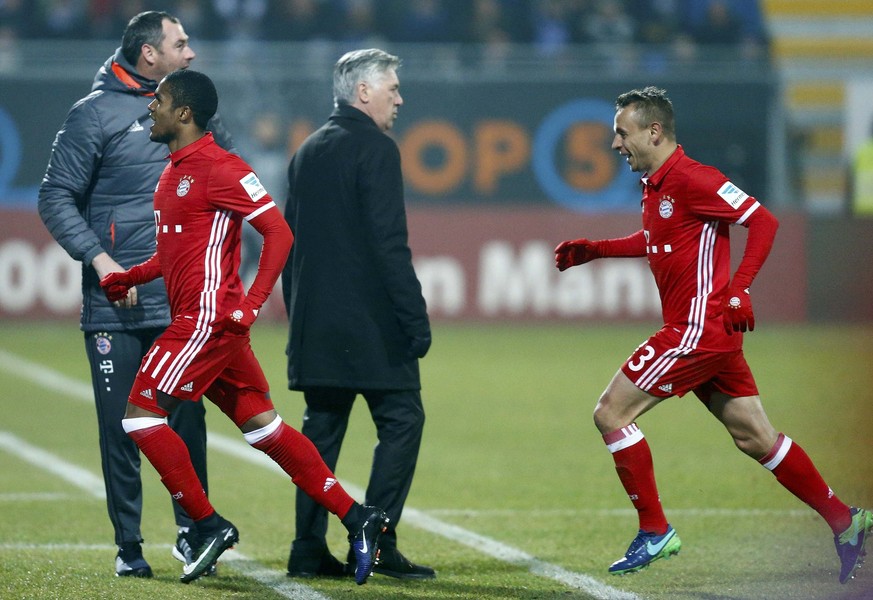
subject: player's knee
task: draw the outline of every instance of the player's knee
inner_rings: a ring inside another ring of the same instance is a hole
[[[766,455],[770,446],[767,445],[767,441],[760,436],[750,435],[734,435],[733,439],[736,446],[739,450],[753,459],[757,460]]]
[[[258,443],[269,437],[281,427],[282,423],[281,417],[274,410],[271,416],[265,413],[252,418],[241,428],[245,439],[250,445],[254,446]]]
[[[275,418],[276,412],[273,404],[268,394],[258,390],[245,390],[237,392],[235,396],[227,396],[218,401],[209,397],[234,423],[244,433],[267,425]]]
[[[126,417],[121,420],[122,427],[125,432],[134,442],[138,444],[152,433],[156,432],[156,428],[167,425],[167,419],[158,417]]]
[[[749,455],[752,447],[750,439],[742,437],[734,436],[733,439],[735,445],[739,450],[745,454]]]
[[[615,425],[615,420],[610,409],[610,405],[604,393],[598,401],[594,408],[592,417],[595,425],[602,435],[620,428],[623,424]]]
[[[730,433],[737,448],[745,454],[756,460],[766,456],[776,442],[779,433],[765,420],[747,420],[742,423],[735,423],[727,428]]]
[[[273,408],[253,416],[240,425],[238,425],[240,429],[244,434],[272,426],[278,427],[277,423],[281,423],[281,419]]]

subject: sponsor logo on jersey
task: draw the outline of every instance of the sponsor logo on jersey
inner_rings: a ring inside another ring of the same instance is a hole
[[[328,477],[325,481],[323,488],[323,492],[325,492],[325,493],[333,487],[337,482],[338,481],[334,478]]]
[[[143,131],[144,129],[143,125],[138,121],[140,120],[137,120],[129,127],[128,132],[134,133],[135,132]]]
[[[717,193],[724,200],[733,208],[735,209],[739,208],[748,197],[748,195],[729,181],[723,184],[719,189]]]
[[[185,175],[179,182],[176,192],[178,197],[182,197],[188,194],[194,181],[193,177],[189,175]]]
[[[659,208],[659,215],[665,219],[669,218],[673,215],[674,209],[673,205],[674,201],[670,196],[666,196],[660,201]]]
[[[191,381],[181,386],[181,390],[186,392],[190,392],[193,391],[193,381]]]
[[[95,345],[96,349],[99,354],[104,355],[108,354],[111,350],[111,335],[104,333],[100,333],[95,335]]]
[[[141,390],[140,395],[150,400],[153,400],[153,394],[151,389],[146,389],[142,391]]]
[[[241,179],[240,182],[244,189],[251,199],[252,201],[256,201],[268,194],[267,191],[263,186],[254,172],[251,172]]]

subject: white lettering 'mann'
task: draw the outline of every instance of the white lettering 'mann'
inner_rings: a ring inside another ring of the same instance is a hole
[[[560,274],[554,267],[554,254],[550,242],[528,241],[517,250],[507,241],[491,241],[483,245],[480,252],[478,294],[477,301],[479,309],[484,316],[515,315],[530,313],[536,316],[556,316],[563,317],[606,316],[654,317],[660,315],[660,301],[654,279],[645,261],[629,259],[598,261],[575,267]]]
[[[483,314],[490,317],[499,313],[518,314],[529,310],[538,315],[544,315],[549,312],[552,299],[550,282],[553,258],[552,246],[548,243],[535,241],[524,244],[519,251],[517,256],[511,244],[504,241],[493,241],[484,244],[480,250],[478,304]]]

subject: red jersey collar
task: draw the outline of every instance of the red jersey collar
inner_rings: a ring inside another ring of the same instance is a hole
[[[180,149],[175,152],[171,152],[167,157],[176,165],[185,158],[198,151],[208,145],[214,143],[212,132],[206,132],[204,136],[196,141]]]
[[[684,150],[681,145],[677,145],[676,149],[659,169],[654,174],[650,175],[647,174],[642,177],[642,184],[656,186],[660,184],[670,170],[679,160],[685,156]]]

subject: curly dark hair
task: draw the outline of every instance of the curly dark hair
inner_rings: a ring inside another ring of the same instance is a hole
[[[216,89],[211,79],[203,73],[187,69],[181,69],[168,74],[163,81],[163,85],[170,88],[170,94],[173,99],[173,108],[186,106],[191,109],[194,121],[199,128],[205,130],[209,121],[216,114],[218,103],[218,97]]]

